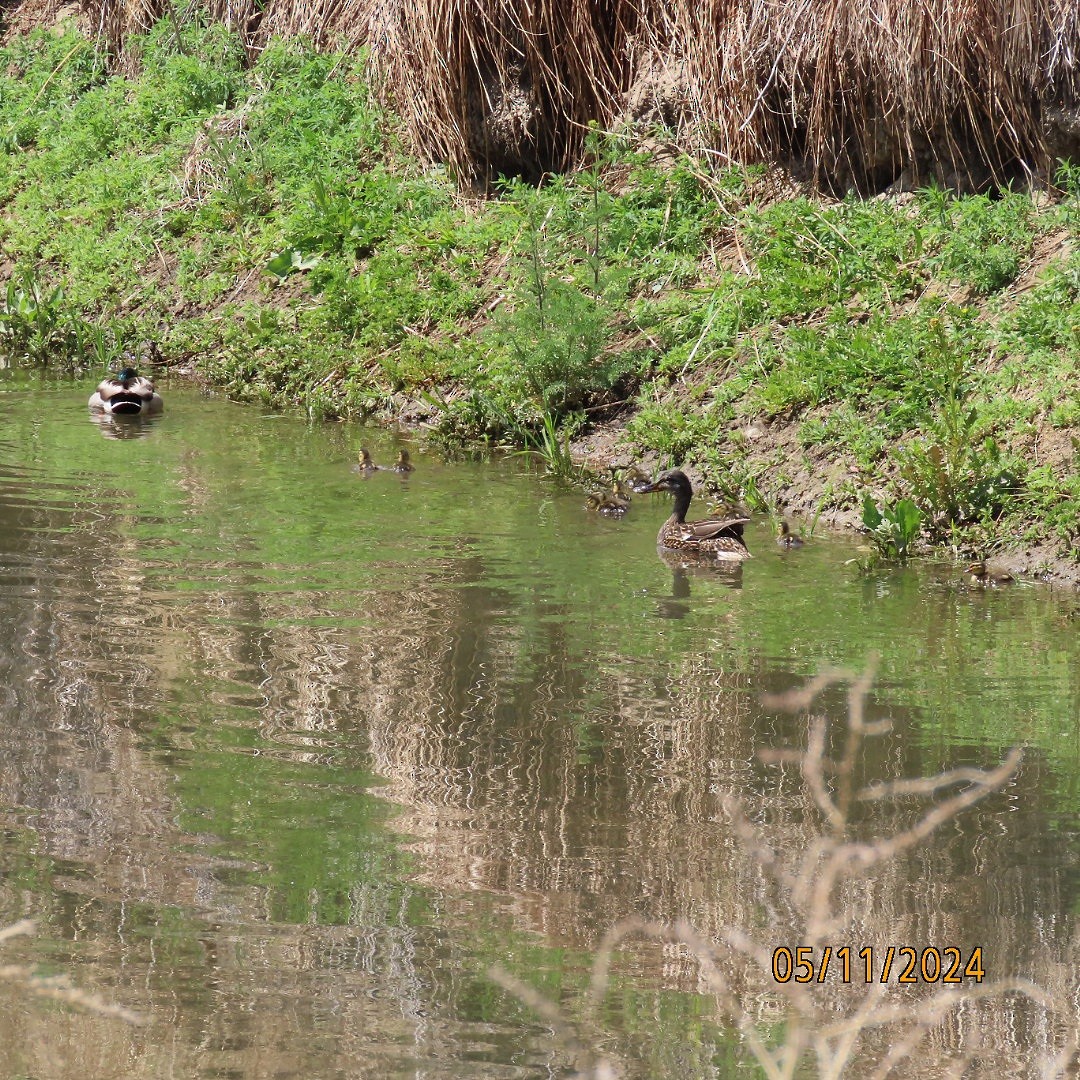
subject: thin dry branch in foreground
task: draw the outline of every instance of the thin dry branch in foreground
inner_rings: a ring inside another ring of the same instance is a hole
[[[724,804],[747,856],[773,884],[776,894],[773,922],[754,933],[729,925],[705,936],[686,921],[664,924],[631,917],[607,932],[594,957],[590,991],[579,1025],[531,989],[500,970],[493,978],[549,1022],[577,1063],[580,1077],[596,1079],[620,1075],[613,1053],[588,1049],[612,1043],[597,1027],[614,952],[631,936],[679,944],[696,963],[703,986],[713,995],[718,1012],[738,1030],[747,1050],[771,1080],[803,1075],[812,1061],[819,1077],[837,1078],[858,1066],[858,1076],[882,1080],[918,1059],[921,1075],[961,1075],[979,1055],[978,1008],[983,1001],[1032,1010],[1044,1019],[1037,1027],[1061,1033],[1052,1050],[1032,1066],[1044,1080],[1071,1074],[1080,1054],[1080,1020],[1066,1001],[1021,978],[984,979],[981,958],[972,977],[945,987],[940,968],[920,986],[897,985],[903,981],[885,974],[893,954],[888,913],[881,913],[881,932],[858,957],[879,963],[873,978],[825,978],[829,952],[858,924],[864,936],[876,924],[857,908],[851,885],[872,883],[891,862],[908,853],[976,803],[1004,787],[1016,773],[1023,755],[1014,748],[996,768],[955,768],[930,777],[858,783],[857,772],[865,739],[889,732],[890,723],[867,720],[866,712],[874,665],[863,673],[829,670],[796,691],[766,700],[774,708],[806,713],[825,688],[847,683],[847,722],[834,734],[826,715],[808,715],[807,747],[762,751],[763,761],[796,767],[821,825],[809,831],[801,853],[781,853],[747,817],[737,799]],[[851,811],[868,803],[919,798],[932,801],[883,835],[859,839]],[[937,1032],[943,1044],[961,1016],[974,1039],[950,1048],[937,1045],[939,1070],[932,1073],[926,1041]],[[769,1030],[782,1032],[778,1041],[770,1041],[761,1024],[763,1001],[777,1002],[783,1022],[772,1009]],[[810,980],[791,977],[792,954],[810,967]],[[928,952],[940,963],[941,949],[925,949],[922,961],[925,972]],[[786,952],[787,973],[777,967],[777,954]],[[796,949],[777,949],[777,941],[800,946]],[[839,744],[838,756],[828,755],[831,743]],[[971,973],[975,952],[964,973]]]
[[[132,1025],[142,1025],[146,1021],[140,1014],[106,1000],[99,995],[76,987],[66,975],[46,976],[39,973],[32,965],[0,965],[0,981],[20,986],[34,995],[62,1002],[101,1016],[117,1019]],[[33,934],[37,924],[31,919],[25,919],[0,929],[0,944],[17,936]]]

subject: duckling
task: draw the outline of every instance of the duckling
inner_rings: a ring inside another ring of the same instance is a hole
[[[651,477],[635,464],[623,470],[622,479],[632,492],[638,492],[651,484]]]
[[[374,471],[378,471],[380,467],[374,463],[369,450],[365,446],[359,449],[359,463],[358,467],[360,472],[368,475]]]
[[[632,489],[626,482],[618,466],[609,463],[608,469],[610,487],[591,494],[587,497],[587,508],[608,516],[621,516],[626,513],[632,500]]]
[[[589,494],[587,498],[587,505],[589,509],[606,516],[623,516],[629,508],[629,499],[621,496],[616,491],[602,491]]]
[[[1014,578],[1005,571],[993,571],[989,570],[985,561],[978,561],[968,566],[965,570],[970,584],[982,587],[996,587],[1014,582]]]
[[[632,501],[633,487],[621,476],[614,476],[611,490],[614,496],[626,503],[627,507]]]
[[[692,554],[710,555],[725,561],[741,561],[751,557],[742,536],[744,526],[749,519],[744,517],[686,522],[685,517],[693,495],[691,481],[681,470],[673,469],[663,473],[647,487],[635,489],[640,493],[665,490],[674,494],[673,512],[661,527],[657,537],[657,544],[661,549],[676,550]]]
[[[137,369],[125,366],[115,377],[103,380],[89,399],[88,408],[112,415],[154,414],[163,411],[163,402],[150,379],[138,375]]]
[[[789,526],[787,520],[781,520],[778,526],[778,535],[775,542],[782,548],[786,550],[796,549],[803,547],[805,543],[803,539],[799,536],[790,532]]]
[[[397,462],[389,470],[401,474],[408,474],[414,471],[415,467],[411,462],[409,450],[402,448],[399,453]]]

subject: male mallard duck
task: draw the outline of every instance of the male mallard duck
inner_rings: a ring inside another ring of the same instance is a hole
[[[744,517],[686,522],[685,517],[693,495],[690,479],[680,470],[674,469],[663,473],[649,485],[634,489],[641,493],[664,490],[672,493],[674,497],[673,513],[661,527],[657,537],[657,545],[662,548],[692,553],[707,554],[726,561],[740,561],[752,557],[742,538],[743,527],[749,519]]]
[[[1015,579],[1005,571],[993,571],[989,570],[985,561],[979,561],[968,566],[965,571],[971,584],[983,587],[992,587],[1012,583]]]
[[[119,372],[116,377],[103,380],[88,401],[89,408],[114,415],[131,414],[153,414],[161,411],[163,407],[162,397],[156,393],[154,385],[150,379],[140,376],[134,368],[126,367]]]
[[[373,461],[370,452],[366,447],[362,447],[359,452],[359,469],[360,473],[369,474],[380,469]]]
[[[411,463],[409,451],[404,448],[400,450],[397,462],[391,467],[391,471],[402,474],[407,474],[413,472],[415,467]]]
[[[781,520],[778,529],[778,535],[775,542],[782,548],[788,550],[803,547],[805,542],[800,536],[791,533],[788,524],[786,520]]]

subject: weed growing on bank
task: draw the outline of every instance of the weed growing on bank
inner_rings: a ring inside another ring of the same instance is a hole
[[[628,455],[652,454],[663,464],[693,466],[725,500],[765,511],[799,498],[808,482],[817,505],[858,511],[868,494],[884,508],[909,498],[919,511],[921,538],[980,553],[1012,537],[1080,551],[1076,469],[1066,448],[1080,414],[1075,358],[1080,352],[1077,167],[1063,163],[1057,204],[1012,191],[965,197],[934,187],[896,199],[819,201],[785,190],[759,169],[716,171],[677,153],[643,153],[631,137],[591,132],[582,168],[535,185],[507,179],[485,197],[464,197],[445,170],[424,165],[406,153],[399,123],[370,90],[365,56],[317,53],[298,41],[272,43],[249,65],[237,39],[222,27],[166,22],[127,45],[130,78],[112,71],[98,46],[72,30],[13,39],[0,52],[0,234],[8,283],[0,297],[0,346],[6,361],[101,373],[126,353],[161,355],[235,396],[325,417],[425,420],[445,442],[533,447],[567,477],[569,441],[599,421],[622,416]],[[1038,277],[1028,267],[1047,244],[1059,252]],[[1059,433],[1053,454],[1041,453],[1047,431]]]

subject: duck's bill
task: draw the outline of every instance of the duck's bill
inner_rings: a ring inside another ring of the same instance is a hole
[[[640,494],[649,493],[661,490],[659,486],[655,482],[645,481],[639,481],[638,483],[631,486],[631,490],[635,493]]]

